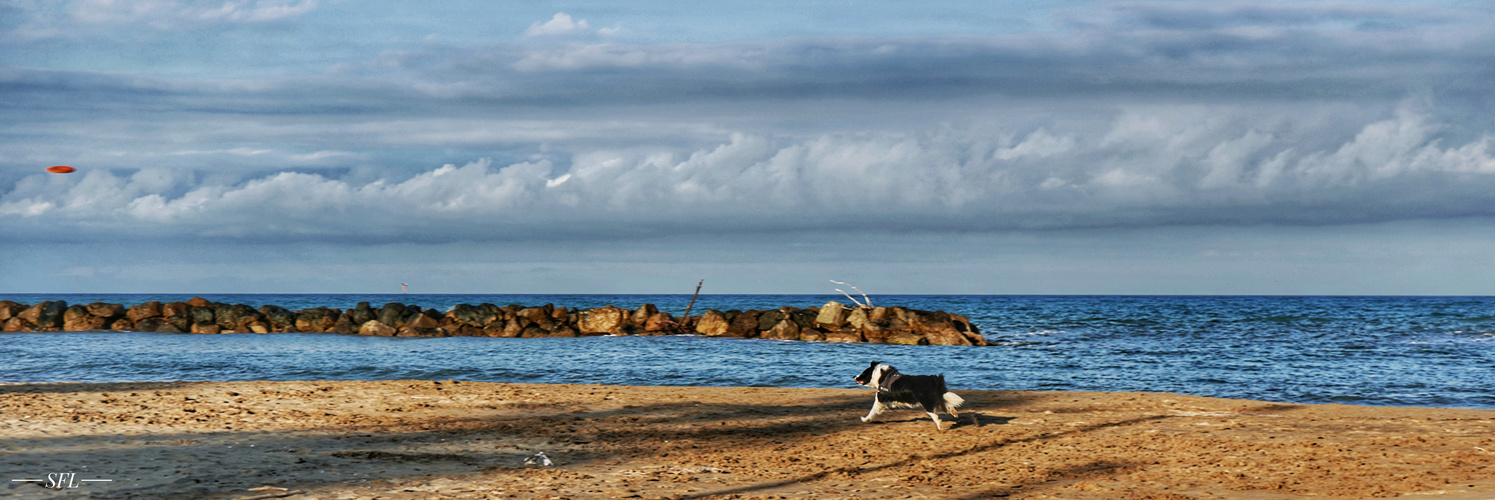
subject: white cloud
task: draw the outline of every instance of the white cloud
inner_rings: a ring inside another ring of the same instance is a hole
[[[524,37],[547,37],[584,35],[596,33],[586,19],[575,19],[570,15],[563,12],[558,12],[549,20],[542,23],[537,21],[523,32]]]

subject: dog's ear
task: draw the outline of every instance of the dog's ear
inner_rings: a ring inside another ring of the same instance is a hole
[[[879,361],[872,361],[870,366],[873,367],[875,367],[882,363]]]

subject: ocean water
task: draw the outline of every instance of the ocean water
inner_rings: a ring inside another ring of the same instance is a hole
[[[873,360],[891,363],[907,374],[944,373],[953,389],[1155,391],[1296,403],[1495,408],[1495,297],[991,296],[918,296],[871,296],[875,304],[952,311],[970,317],[994,345],[987,347],[899,346],[695,337],[604,337],[548,339],[459,338],[387,338],[327,334],[209,335],[93,332],[0,334],[0,382],[247,380],[449,379],[508,382],[715,386],[856,387],[851,378]],[[294,309],[321,306],[348,308],[359,302],[398,302],[443,310],[459,303],[633,307],[650,302],[677,316],[684,311],[690,295],[410,295],[201,295],[217,302],[279,305]],[[694,311],[818,305],[845,297],[825,295],[702,295]],[[132,304],[153,300],[186,300],[190,295],[9,295],[0,298],[28,303],[61,299],[75,305],[98,301]]]

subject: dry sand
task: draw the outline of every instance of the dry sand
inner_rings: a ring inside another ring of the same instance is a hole
[[[645,387],[504,384],[442,381],[382,381],[374,382],[247,382],[0,385],[0,463],[9,481],[71,472],[76,488],[51,490],[38,483],[10,481],[0,487],[2,497],[203,498],[888,498],[1269,499],[1310,497],[1359,498],[1406,496],[1445,499],[1495,499],[1495,410],[1298,405],[1146,393],[960,391],[976,414],[942,433],[919,411],[891,411],[878,423],[861,423],[873,395],[869,390]],[[554,466],[523,466],[524,458],[543,451]]]

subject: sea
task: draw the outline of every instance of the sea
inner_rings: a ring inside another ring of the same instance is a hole
[[[452,379],[468,381],[676,386],[852,388],[852,378],[872,361],[887,362],[909,374],[944,374],[952,390],[1146,391],[1296,403],[1495,408],[1495,297],[1393,296],[1103,296],[872,295],[873,305],[947,311],[968,316],[992,345],[979,347],[850,344],[679,336],[560,338],[395,338],[329,334],[178,334],[98,332],[0,334],[0,383],[55,382]],[[609,305],[632,309],[649,302],[679,317],[691,295],[511,295],[201,294],[210,301],[300,309],[319,306],[347,309],[366,301],[377,307],[390,301],[444,310],[460,303],[588,308]],[[832,300],[849,303],[846,297],[827,295],[701,295],[693,311],[818,306]],[[135,303],[189,299],[191,294],[11,294],[0,299],[33,304],[42,301]]]

